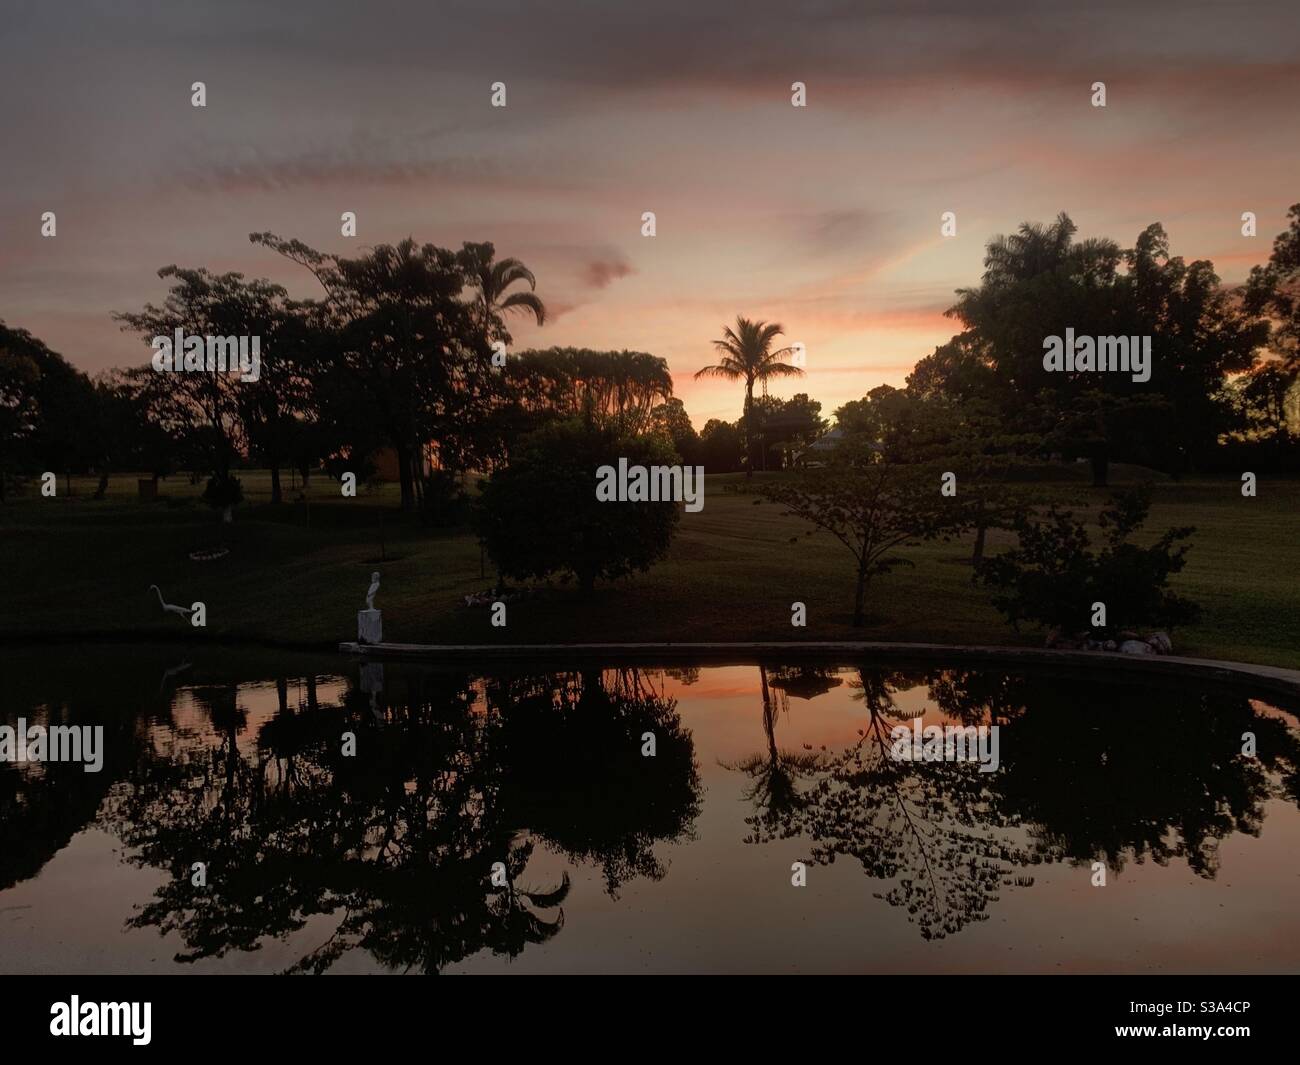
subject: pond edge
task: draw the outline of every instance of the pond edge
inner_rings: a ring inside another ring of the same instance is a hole
[[[666,661],[748,662],[759,656],[855,659],[865,656],[899,661],[1054,666],[1148,677],[1165,676],[1231,683],[1250,682],[1253,687],[1292,697],[1300,696],[1300,670],[1247,663],[1160,655],[1128,655],[1114,652],[969,645],[856,641],[623,643],[452,645],[388,643],[366,644],[351,641],[338,644],[338,651],[362,657],[453,662],[466,660],[509,661],[551,660],[558,657],[597,660],[615,658]]]

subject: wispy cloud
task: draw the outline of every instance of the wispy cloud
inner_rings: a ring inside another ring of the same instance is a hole
[[[628,263],[620,259],[594,259],[586,265],[582,275],[583,280],[591,287],[595,289],[604,289],[615,280],[632,275],[635,271]]]
[[[541,7],[460,0],[420,6],[390,0],[151,5],[146,18],[91,2],[9,4],[0,45],[0,123],[5,128],[6,178],[0,185],[0,277],[7,321],[28,327],[87,369],[122,361],[127,348],[108,314],[162,298],[156,268],[169,262],[233,269],[301,286],[291,266],[247,242],[248,231],[270,229],[343,253],[408,235],[449,245],[485,238],[530,265],[551,313],[546,328],[519,324],[517,343],[636,347],[669,357],[692,415],[740,403],[732,389],[690,378],[720,326],[740,312],[781,321],[817,355],[806,385],[831,408],[903,373],[953,326],[941,316],[957,286],[978,280],[985,239],[1068,209],[1084,233],[1130,242],[1147,222],[1164,221],[1177,255],[1215,258],[1224,277],[1244,277],[1299,196],[1300,142],[1293,134],[1300,61],[1291,0],[1234,5],[1108,0],[1083,6],[1029,0],[923,4],[853,0],[621,3],[563,0]],[[1260,214],[1260,239],[1235,236],[1242,209]],[[59,238],[41,240],[37,220],[47,208],[59,211]],[[358,240],[342,239],[337,221],[343,209],[359,212]],[[508,83],[509,107],[492,109],[488,89],[496,79]],[[1108,82],[1109,107],[1087,106],[1092,81]],[[208,108],[189,107],[191,81],[208,82]],[[958,237],[939,237],[939,214],[957,211]],[[657,211],[659,236],[640,237],[642,211]],[[807,82],[808,108],[790,107],[789,85]]]

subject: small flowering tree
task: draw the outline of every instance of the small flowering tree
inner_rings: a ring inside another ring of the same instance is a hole
[[[857,444],[842,444],[834,464],[806,472],[793,480],[766,487],[765,496],[786,507],[786,512],[830,533],[848,549],[855,561],[854,627],[865,625],[865,604],[871,579],[898,566],[915,564],[896,553],[899,549],[952,533],[967,520],[955,501],[941,496],[939,475],[928,463],[905,464],[887,461]]]

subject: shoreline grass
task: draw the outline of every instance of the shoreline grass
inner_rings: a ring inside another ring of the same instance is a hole
[[[247,500],[227,527],[197,500],[203,488],[180,476],[163,481],[156,503],[136,500],[135,474],[114,477],[105,500],[92,500],[95,479],[73,477],[70,497],[60,477],[58,498],[21,497],[0,508],[0,548],[6,559],[6,609],[0,613],[0,637],[75,639],[80,634],[233,640],[325,648],[355,637],[355,618],[373,570],[381,571],[385,639],[414,643],[549,643],[675,641],[848,640],[1042,647],[1042,632],[1010,628],[971,580],[970,536],[905,550],[915,564],[872,582],[866,626],[851,626],[851,558],[840,544],[766,503],[740,475],[707,475],[704,510],[684,515],[668,557],[646,574],[598,587],[594,598],[582,601],[574,585],[556,582],[509,606],[506,628],[491,627],[488,607],[466,608],[463,596],[490,588],[497,579],[471,531],[431,529],[398,512],[396,485],[382,485],[345,500],[327,478],[314,479],[305,501],[285,477],[285,503],[272,507],[266,471],[241,471]],[[1202,620],[1173,634],[1176,655],[1300,667],[1300,547],[1294,515],[1300,514],[1300,480],[1264,479],[1255,499],[1243,499],[1235,477],[1156,482],[1149,521],[1138,539],[1153,539],[1171,525],[1196,525],[1186,569],[1174,578],[1174,588],[1202,604]],[[1081,471],[1065,468],[1060,479],[1034,487],[1035,494],[1094,517],[1110,493],[1089,487]],[[208,628],[194,631],[182,619],[163,616],[150,585],[157,584],[169,602],[207,604]],[[231,554],[213,561],[191,561],[189,553],[225,545]],[[808,605],[807,628],[791,628],[790,607],[797,600]],[[992,531],[986,549],[993,554],[1014,540],[1010,533]],[[1143,474],[1120,468],[1116,485]]]

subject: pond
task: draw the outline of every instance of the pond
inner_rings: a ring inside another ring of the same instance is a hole
[[[1116,683],[1099,676],[981,669],[769,661],[736,665],[470,669],[182,645],[8,650],[0,659],[6,680],[0,727],[101,729],[100,769],[32,757],[0,763],[0,972],[881,972],[1295,972],[1300,961],[1300,728],[1294,708],[1239,688]],[[898,739],[939,725],[976,730],[997,740],[961,761],[939,742],[930,757],[898,758]]]

